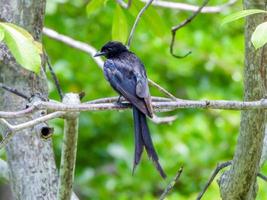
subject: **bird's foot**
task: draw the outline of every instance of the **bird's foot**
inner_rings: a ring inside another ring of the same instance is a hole
[[[122,105],[123,103],[122,104],[123,98],[122,100],[122,95],[120,95],[116,102],[118,105]]]

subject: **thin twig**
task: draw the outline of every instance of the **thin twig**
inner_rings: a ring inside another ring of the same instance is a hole
[[[43,31],[44,35],[45,35],[56,40],[64,43],[76,49],[78,49],[89,54],[94,61],[102,68],[103,64],[104,64],[103,60],[99,57],[94,57],[95,53],[97,52],[95,48],[88,44],[77,40],[75,40],[72,38],[59,33],[53,30],[48,28],[44,28]]]
[[[190,11],[194,12],[198,10],[199,8],[199,6],[183,3],[177,2],[157,0],[152,3],[153,6],[155,6],[172,9],[179,10]],[[230,6],[237,2],[237,0],[229,0],[227,3],[219,5],[213,6],[205,6],[201,11],[201,13],[218,13],[223,11]],[[141,0],[141,1],[146,3],[149,0]]]
[[[168,97],[172,99],[173,100],[177,100],[177,98],[161,86],[154,82],[155,81],[148,80],[148,83],[152,86],[156,88],[161,92],[167,96],[165,97]]]
[[[169,193],[173,188],[178,181],[182,173],[183,169],[183,167],[181,167],[178,171],[173,179],[168,185],[164,191],[161,195],[159,199],[162,200],[164,200],[167,196]]]
[[[7,91],[12,93],[27,100],[31,99],[29,98],[31,97],[26,96],[26,95],[14,88],[9,87],[7,86],[2,83],[0,83],[0,87],[6,90]]]
[[[267,182],[267,177],[264,175],[260,173],[258,173],[257,176],[266,182]]]
[[[197,200],[201,200],[201,199],[215,178],[218,173],[223,169],[231,165],[232,165],[232,161],[228,161],[226,162],[217,164],[217,165],[211,176],[206,184],[202,190],[198,195],[196,199]],[[267,177],[260,173],[258,173],[257,176],[267,182]]]
[[[53,30],[48,28],[44,28],[43,31],[44,34],[51,38],[64,43],[65,44],[76,49],[83,51],[89,54],[96,63],[98,67],[102,69],[103,70],[104,61],[99,57],[94,57],[95,53],[97,52],[95,48],[88,44],[74,39],[68,36],[63,35]],[[160,91],[164,93],[166,95],[172,98],[175,97],[169,93],[169,92],[153,81],[149,79],[148,78],[149,83]]]
[[[129,49],[134,33],[139,21],[141,18],[141,17],[145,11],[146,11],[153,1],[154,0],[149,0],[145,5],[140,11],[137,16],[135,20],[134,25],[133,25],[128,38],[127,45],[126,45]]]
[[[27,122],[22,123],[17,125],[12,125],[4,119],[1,119],[0,117],[0,123],[1,123],[5,125],[7,129],[6,134],[0,143],[0,149],[2,149],[9,141],[14,135],[15,133],[19,131],[27,128],[32,127],[42,122],[45,122],[55,118],[57,118],[64,115],[66,113],[64,112],[59,111],[57,112],[51,113],[47,115],[43,116],[40,117]]]
[[[151,119],[154,123],[159,124],[167,123],[171,123],[177,119],[177,116],[175,115],[171,116],[161,117],[154,115],[152,119]]]
[[[62,101],[64,94],[63,96],[63,92],[58,79],[52,67],[48,56],[47,53],[45,53],[46,61],[50,72],[56,86],[59,96],[60,96],[60,100]]]
[[[195,200],[200,200],[204,194],[207,190],[210,185],[216,176],[220,171],[226,167],[230,166],[232,163],[232,161],[228,161],[226,162],[217,164],[217,165],[211,176],[206,184],[202,190],[198,195],[197,199]]]
[[[126,9],[129,9],[131,7],[132,1],[133,0],[128,0],[128,3],[126,3],[122,0],[116,0],[119,5]]]
[[[182,56],[179,55],[175,55],[173,51],[174,45],[175,44],[175,40],[176,32],[183,27],[192,21],[201,11],[204,7],[205,6],[206,6],[209,1],[210,0],[204,0],[203,4],[193,13],[194,14],[176,26],[172,27],[171,33],[172,31],[172,37],[170,47],[170,51],[171,55],[172,55],[177,58],[183,58],[190,54],[192,52],[189,52],[186,54]]]

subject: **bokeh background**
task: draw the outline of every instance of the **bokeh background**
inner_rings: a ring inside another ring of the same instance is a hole
[[[132,176],[134,146],[132,114],[130,110],[121,112],[111,111],[81,113],[75,180],[75,190],[81,199],[116,199],[120,200],[129,199],[157,199],[182,165],[184,170],[178,182],[168,196],[168,199],[190,200],[195,198],[205,183],[218,162],[231,160],[234,152],[239,130],[240,111],[232,111],[192,109],[180,109],[169,113],[160,113],[158,116],[177,115],[177,120],[171,124],[157,124],[149,123],[154,143],[160,158],[160,161],[168,176],[165,181],[160,177],[145,153],[136,173]],[[222,19],[229,14],[242,9],[242,5],[240,1],[220,13],[208,14],[201,14],[191,23],[176,33],[175,53],[182,55],[190,50],[193,54],[183,59],[178,59],[171,56],[169,52],[169,46],[171,38],[171,27],[190,16],[191,12],[175,10],[151,6],[145,13],[136,30],[131,48],[142,60],[145,65],[149,78],[160,84],[178,98],[189,99],[242,100],[243,81],[244,29],[242,20],[221,26]],[[47,0],[45,26],[76,39],[90,44],[99,49],[106,42],[113,39],[125,40],[137,13],[144,4],[138,0],[134,0],[130,9],[126,10],[118,6],[115,0]],[[65,92],[87,92],[84,101],[116,95],[104,78],[102,72],[89,55],[44,36],[43,42],[62,87]],[[55,134],[53,138],[53,144],[58,167],[60,159],[63,125],[62,120],[54,120]],[[202,200],[213,200],[220,199],[217,184],[215,180],[204,196]],[[257,199],[262,200],[267,198],[266,183],[259,179],[259,194]],[[48,74],[50,98],[59,100],[59,98],[49,72]],[[152,95],[163,96],[156,89],[151,88]],[[184,3],[201,4],[199,0],[188,0]],[[214,0],[208,5],[217,5],[225,2]],[[262,171],[267,173],[267,166]]]

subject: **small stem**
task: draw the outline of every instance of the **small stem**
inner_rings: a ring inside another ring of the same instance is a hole
[[[162,200],[164,200],[167,196],[169,193],[173,188],[178,181],[183,171],[183,167],[181,167],[178,171],[173,179],[168,185],[162,194],[159,199]]]
[[[128,42],[127,40],[127,45],[126,45],[129,49],[134,33],[136,28],[141,18],[141,17],[145,11],[146,11],[153,1],[154,0],[151,0],[147,1],[146,5],[141,9],[136,18],[133,26],[129,35]]]
[[[14,94],[27,100],[28,100],[30,99],[31,98],[25,95],[21,92],[14,88],[9,87],[5,85],[2,83],[0,83],[0,87],[1,87],[7,91]]]

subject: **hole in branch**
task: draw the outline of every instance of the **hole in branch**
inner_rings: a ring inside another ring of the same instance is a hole
[[[46,139],[50,138],[52,135],[54,131],[54,128],[47,127],[43,127],[41,130],[41,138]]]

